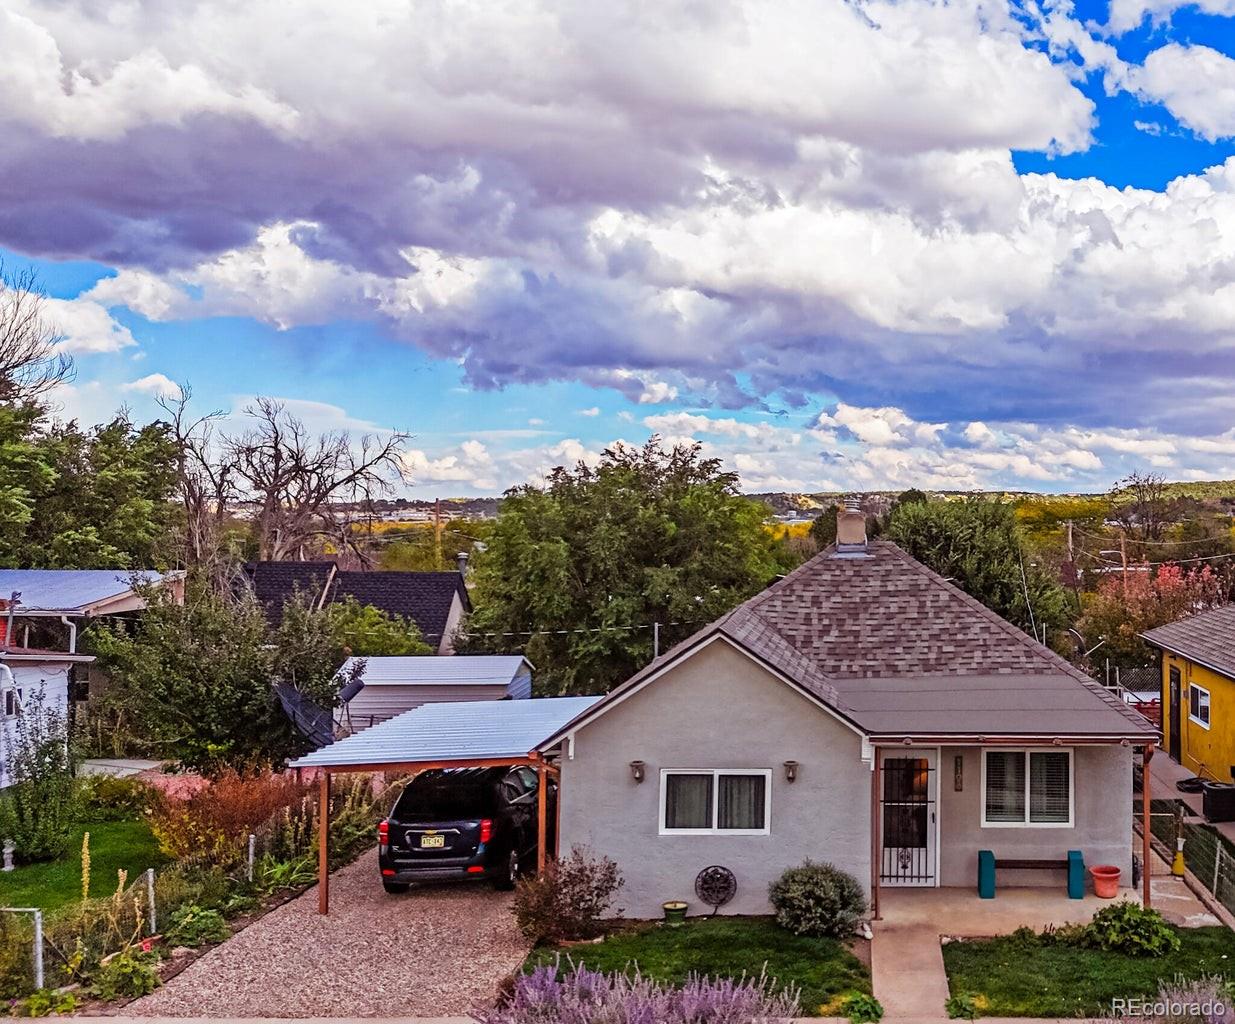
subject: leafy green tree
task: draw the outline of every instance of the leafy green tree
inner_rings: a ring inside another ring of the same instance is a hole
[[[1068,625],[1067,596],[1056,580],[1034,560],[1025,542],[1011,504],[980,498],[968,498],[957,501],[912,502],[898,505],[890,515],[887,535],[908,553],[1012,623],[1040,639],[1043,629],[1056,630]]]
[[[656,436],[640,448],[619,445],[605,451],[597,467],[556,468],[544,489],[527,486],[508,492],[484,553],[477,557],[472,584],[476,608],[467,625],[466,649],[499,651],[523,648],[538,668],[538,681],[548,693],[601,693],[645,665],[651,654],[651,623],[663,623],[661,650],[766,586],[778,571],[772,534],[764,528],[768,508],[737,493],[737,476],[723,471],[719,460],[704,458],[698,445],[665,448]]]
[[[925,503],[929,501],[928,495],[920,489],[914,488],[910,488],[900,493],[895,500],[894,506],[916,503]]]
[[[123,415],[83,433],[75,423],[48,422],[41,407],[28,402],[22,406],[0,405],[0,565],[44,568],[142,568],[166,564],[165,544],[174,523],[175,448],[165,425],[156,423],[137,428]]]
[[[97,655],[99,667],[112,678],[105,701],[128,721],[153,751],[192,768],[212,771],[224,765],[242,767],[283,761],[306,750],[305,740],[293,729],[272,689],[275,682],[287,683],[321,707],[334,708],[341,683],[339,670],[349,655],[418,654],[429,652],[414,624],[352,600],[319,611],[297,596],[286,602],[278,627],[271,627],[263,609],[246,590],[238,595],[217,592],[198,577],[191,581],[182,607],[157,589],[147,590],[148,608],[131,626],[96,623],[83,637],[83,644]]]
[[[816,542],[821,549],[834,543],[837,535],[837,521],[839,506],[833,503],[821,513],[814,521],[811,526],[810,535]]]
[[[326,609],[336,653],[344,658],[348,656],[402,656],[432,654],[432,648],[424,641],[417,625],[409,619],[389,613],[370,605],[363,605],[349,597],[343,601],[331,605]]]

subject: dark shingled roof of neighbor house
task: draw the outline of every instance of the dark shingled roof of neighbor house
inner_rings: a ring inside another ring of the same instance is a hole
[[[1158,735],[1151,723],[1068,662],[887,541],[878,541],[855,553],[828,548],[774,584],[661,656],[581,716],[581,721],[598,714],[612,700],[716,635],[722,635],[829,707],[868,735],[883,737],[1047,737],[1150,741]]]
[[[1151,644],[1180,655],[1235,680],[1235,603],[1218,608],[1197,614],[1185,619],[1149,630],[1141,635]]]
[[[297,594],[315,601],[320,599],[335,567],[335,563],[331,561],[262,561],[245,563],[243,570],[256,598],[265,608],[268,620],[276,626],[281,622],[284,604]]]
[[[470,602],[462,574],[456,571],[418,572],[394,571],[339,571],[332,581],[329,600],[333,602],[350,595],[359,602],[414,621],[427,641],[439,643],[445,634],[453,598],[457,593],[466,612],[471,610]]]

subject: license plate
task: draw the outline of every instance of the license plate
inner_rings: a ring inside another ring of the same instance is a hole
[[[419,844],[422,849],[433,848],[444,848],[446,838],[442,835],[421,835]]]

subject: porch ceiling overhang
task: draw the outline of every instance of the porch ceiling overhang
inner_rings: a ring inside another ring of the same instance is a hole
[[[976,743],[998,738],[1011,742],[1030,738],[1114,742],[1154,742],[1159,730],[1115,696],[1084,685],[1068,675],[1037,674],[959,675],[943,676],[843,679],[831,680],[847,713],[874,740],[931,738],[953,743],[965,738]]]
[[[519,700],[446,702],[426,704],[316,750],[290,763],[292,768],[318,768],[333,771],[361,771],[405,767],[452,764],[512,763],[532,759],[542,741],[601,698],[592,696]]]

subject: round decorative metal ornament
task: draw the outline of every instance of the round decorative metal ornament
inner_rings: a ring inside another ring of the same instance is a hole
[[[697,875],[695,883],[695,893],[701,902],[712,907],[714,913],[722,906],[730,902],[737,892],[737,881],[732,871],[724,866],[714,865],[705,868]]]

